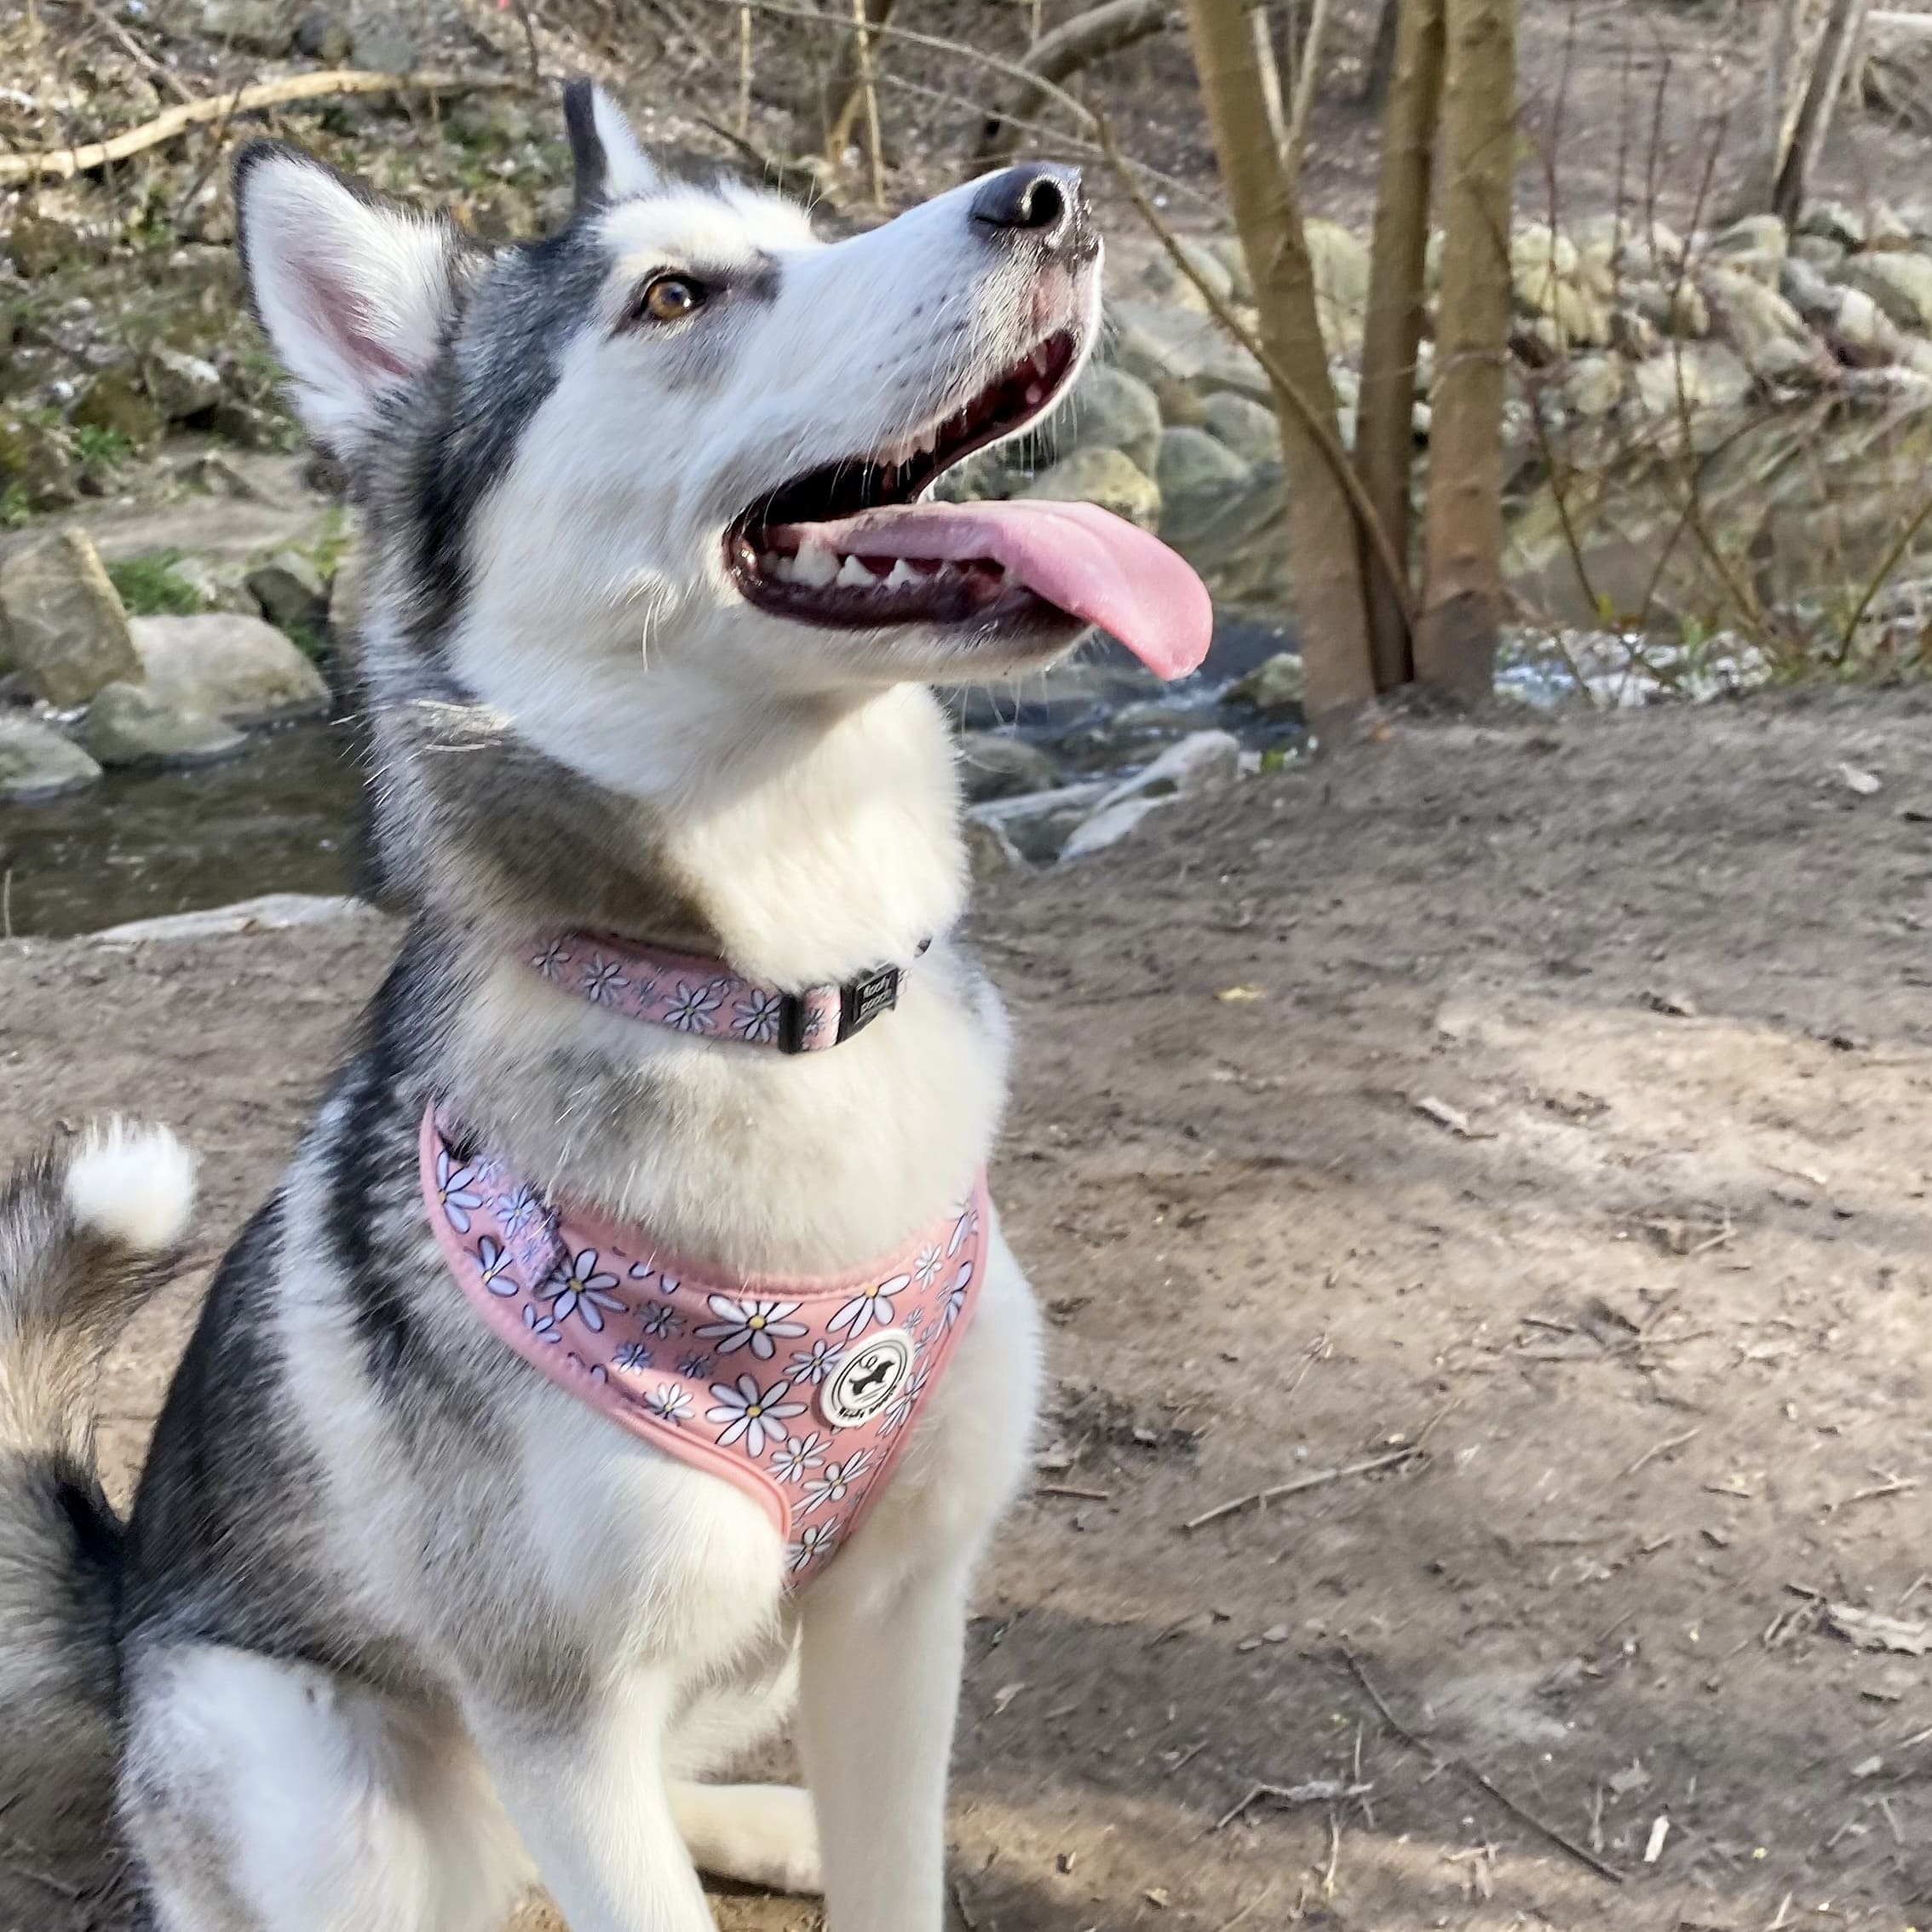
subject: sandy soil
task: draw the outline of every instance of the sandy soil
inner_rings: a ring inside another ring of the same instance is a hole
[[[1488,728],[1405,724],[1341,758],[1172,809],[1115,854],[996,891],[975,923],[1014,1003],[1026,1049],[997,1186],[1057,1330],[1060,1380],[1038,1484],[1003,1536],[975,1621],[954,1806],[958,1923],[980,1932],[1314,1925],[1370,1929],[1901,1927],[1932,1910],[1932,1589],[1929,1146],[1932,704],[1869,698]],[[0,947],[0,1151],[110,1105],[187,1128],[207,1157],[204,1265],[270,1182],[394,938],[373,918],[325,931],[115,950],[78,940]],[[198,1270],[127,1340],[109,1378],[110,1452],[124,1484],[201,1279]],[[740,1897],[720,1902],[733,1932],[814,1927],[809,1904]],[[1288,1492],[1190,1532],[1190,1519],[1282,1484]]]

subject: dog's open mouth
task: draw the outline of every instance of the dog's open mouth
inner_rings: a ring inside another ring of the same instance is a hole
[[[1026,427],[1051,407],[1078,358],[1075,336],[1065,331],[1049,337],[957,411],[901,445],[819,469],[761,499],[726,533],[727,566],[746,600],[774,614],[824,627],[871,630],[910,624],[1067,632],[1091,623],[1109,630],[1162,676],[1184,676],[1205,656],[1212,623],[1208,595],[1190,567],[1154,538],[1094,505],[1033,499],[953,504],[917,500],[937,476],[977,450]]]

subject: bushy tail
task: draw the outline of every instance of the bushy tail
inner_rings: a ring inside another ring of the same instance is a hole
[[[95,1460],[93,1394],[101,1354],[162,1279],[187,1228],[193,1196],[193,1159],[167,1130],[115,1123],[24,1163],[0,1190],[0,1928],[60,1923],[60,1898],[112,1883],[111,1835],[115,1668],[112,1623],[122,1527],[101,1492]]]

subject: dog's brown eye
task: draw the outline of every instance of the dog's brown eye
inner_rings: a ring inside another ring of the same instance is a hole
[[[701,285],[682,276],[660,275],[650,282],[643,290],[640,312],[651,320],[667,323],[680,320],[694,313],[704,302],[706,292]]]

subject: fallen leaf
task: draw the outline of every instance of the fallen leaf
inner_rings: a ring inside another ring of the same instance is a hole
[[[1877,775],[1846,762],[1840,762],[1836,768],[1837,776],[1845,788],[1860,797],[1877,795],[1883,788],[1883,781]]]
[[[1662,1853],[1670,1829],[1670,1823],[1667,1814],[1659,1814],[1652,1826],[1643,1855],[1645,1864],[1655,1864]]]
[[[1423,1096],[1412,1102],[1415,1110],[1460,1137],[1472,1137],[1473,1130],[1468,1116],[1446,1101],[1433,1096]]]
[[[1217,1001],[1223,1003],[1247,1003],[1258,1001],[1264,997],[1262,989],[1250,986],[1235,986],[1222,989],[1215,996]]]

